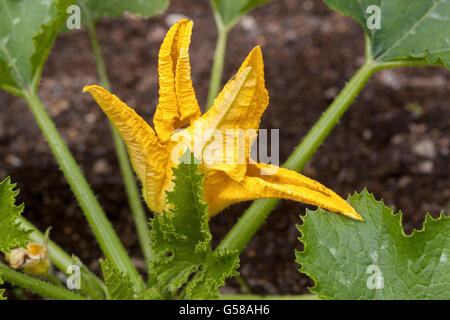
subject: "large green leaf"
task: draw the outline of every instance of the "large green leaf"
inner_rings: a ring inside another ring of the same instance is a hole
[[[0,89],[8,91],[16,94],[38,82],[41,72],[43,66],[55,39],[66,19],[66,11],[67,7],[75,2],[75,0],[38,0],[34,1],[26,0],[0,0]]]
[[[186,153],[182,158],[184,162],[191,162],[181,164],[173,170],[175,187],[173,191],[167,193],[168,203],[173,206],[169,211],[154,217],[151,221],[153,239],[152,248],[156,258],[150,262],[150,283],[151,288],[147,294],[148,298],[214,299],[219,297],[218,287],[225,285],[225,279],[234,275],[239,264],[238,252],[231,252],[227,250],[217,250],[213,252],[211,248],[211,237],[208,221],[208,206],[203,200],[203,190],[202,185],[203,175],[198,172],[198,164],[195,164],[192,154]]]
[[[425,59],[430,63],[440,63],[449,68],[450,56],[450,38],[448,30],[450,29],[450,1],[444,0],[323,0],[332,8],[350,16],[362,25],[371,40],[373,56],[378,61],[406,60],[411,59]],[[374,11],[367,12],[367,7],[377,5],[381,10],[381,28],[375,28],[369,29],[367,25],[367,19],[376,12]]]
[[[342,216],[331,214],[320,208],[315,212],[308,211],[299,230],[302,234],[301,240],[304,244],[304,251],[296,252],[297,262],[303,266],[299,271],[308,274],[317,285],[310,290],[323,298],[334,299],[450,299],[450,218],[442,214],[440,218],[435,220],[427,214],[422,230],[413,232],[409,237],[404,235],[401,223],[401,213],[394,215],[393,210],[385,207],[383,203],[374,199],[373,195],[364,190],[361,194],[355,194],[349,197],[348,201],[365,220],[361,222],[351,220]]]
[[[125,275],[116,268],[115,268],[113,264],[106,260],[100,260],[101,267],[109,300],[135,300],[136,298],[135,287],[129,277]]]
[[[232,26],[244,15],[251,10],[268,2],[272,0],[210,0],[214,11],[215,11],[216,15],[220,20],[224,27],[228,28]]]
[[[0,182],[0,251],[5,252],[10,252],[10,249],[20,247],[24,247],[27,243],[29,239],[30,230],[25,230],[20,227],[20,222],[17,221],[24,208],[23,204],[19,205],[15,205],[16,197],[20,190],[14,190],[16,184],[12,184],[9,177]]]
[[[83,14],[83,10],[89,10],[88,15],[95,21],[104,17],[115,18],[121,17],[126,12],[138,15],[144,17],[150,17],[161,13],[168,7],[169,0],[93,0],[77,0],[82,10],[83,23],[85,23],[86,16]]]

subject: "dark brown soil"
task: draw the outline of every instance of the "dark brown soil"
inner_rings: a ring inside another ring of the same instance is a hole
[[[404,212],[404,225],[407,232],[420,227],[427,210],[435,217],[450,204],[449,150],[450,146],[450,73],[442,67],[385,71],[375,75],[303,172],[344,196],[365,186],[379,198]],[[224,80],[230,78],[254,45],[262,45],[267,85],[271,101],[263,119],[262,128],[280,128],[280,155],[283,162],[363,61],[363,38],[359,25],[329,9],[320,1],[277,0],[252,12],[229,35]],[[83,170],[124,244],[139,267],[143,263],[121,179],[106,119],[89,95],[80,93],[83,85],[99,83],[85,30],[59,36],[44,69],[40,94],[61,133]],[[42,229],[53,225],[52,238],[69,252],[75,253],[95,271],[99,272],[98,259],[101,253],[77,203],[24,101],[0,92],[0,178],[10,175],[21,189],[19,200],[26,203],[25,216]],[[98,33],[114,92],[146,119],[151,121],[158,97],[157,68],[157,54],[169,22],[181,14],[193,19],[195,24],[190,51],[194,83],[200,104],[205,104],[217,29],[207,0],[173,1],[166,14],[147,20],[131,18],[98,23]],[[294,261],[294,249],[301,249],[295,224],[299,223],[299,216],[306,208],[297,202],[282,201],[248,246],[241,258],[241,274],[254,294],[305,294],[312,281],[297,271],[298,266]],[[245,203],[229,208],[211,221],[211,227],[217,244],[249,204]],[[226,292],[243,292],[234,280],[225,288]]]

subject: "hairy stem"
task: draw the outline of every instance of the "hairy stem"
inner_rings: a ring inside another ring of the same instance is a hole
[[[129,204],[134,220],[140,245],[146,262],[153,258],[150,246],[151,240],[151,236],[148,225],[146,214],[131,166],[125,145],[120,135],[111,122],[110,123],[110,128],[114,143],[117,156],[124,182]],[[91,45],[96,63],[97,70],[101,85],[107,90],[111,91],[110,85],[101,51],[95,29],[94,21],[90,21],[88,24],[88,29]]]
[[[297,171],[302,169],[334,127],[364,86],[375,70],[374,65],[371,60],[364,64],[352,78],[330,106],[322,115],[299,145],[290,156],[282,167]],[[280,199],[265,199],[254,201],[239,220],[230,231],[221,243],[218,248],[242,251],[276,205]]]
[[[56,286],[47,282],[40,280],[19,272],[13,270],[2,263],[0,263],[0,270],[3,279],[15,285],[47,298],[57,300],[86,300],[87,298],[83,296],[70,291],[59,286]]]
[[[138,289],[143,289],[144,285],[142,279],[135,268],[111,225],[91,189],[72,155],[61,137],[36,92],[27,90],[25,92],[25,98],[52,151],[76,197],[106,257],[121,271],[129,275],[131,279],[135,282]]]
[[[218,36],[216,44],[214,59],[211,73],[209,89],[206,107],[208,110],[212,105],[214,100],[217,96],[221,88],[221,83],[222,79],[226,48],[227,37],[228,33],[228,29],[219,26],[218,31]]]

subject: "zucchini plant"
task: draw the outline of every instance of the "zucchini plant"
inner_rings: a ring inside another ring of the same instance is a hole
[[[443,211],[437,220],[426,215],[424,229],[406,237],[401,226],[401,214],[395,214],[366,190],[356,192],[345,200],[325,186],[299,173],[326,138],[374,73],[384,69],[402,67],[435,66],[449,68],[450,44],[447,31],[450,26],[450,3],[443,0],[323,0],[331,8],[351,17],[360,24],[365,36],[365,61],[295,150],[282,167],[255,161],[251,146],[257,139],[260,119],[270,102],[264,79],[263,49],[255,47],[219,94],[228,31],[250,10],[268,1],[261,0],[210,0],[219,30],[206,111],[202,116],[191,79],[189,48],[193,22],[185,19],[178,21],[168,31],[159,51],[159,102],[153,120],[154,128],[112,93],[95,31],[95,21],[103,17],[119,18],[125,11],[148,17],[165,10],[168,1],[126,1],[52,0],[44,1],[4,0],[0,5],[0,89],[26,100],[105,255],[100,261],[103,279],[88,270],[78,258],[67,253],[49,238],[49,230],[44,234],[21,216],[25,206],[16,204],[17,190],[9,177],[0,182],[0,250],[6,254],[5,261],[0,263],[0,284],[6,281],[47,298],[75,300],[92,299],[128,300],[145,299],[221,299],[219,289],[229,279],[238,275],[239,255],[281,198],[307,203],[319,207],[316,211],[308,210],[298,228],[305,249],[296,252],[296,260],[301,266],[300,271],[310,276],[315,282],[313,298],[334,299],[450,299],[450,219]],[[148,275],[139,274],[82,173],[58,132],[38,95],[38,88],[44,63],[59,32],[68,27],[66,23],[77,11],[82,12],[79,23],[87,27],[101,85],[87,85],[83,91],[90,93],[112,123],[112,133],[139,239],[147,262]],[[255,200],[216,248],[212,247],[209,220],[229,205],[247,200]],[[140,200],[132,168],[141,184],[144,203]],[[68,278],[56,277],[52,267],[60,269]],[[155,213],[151,219],[145,216],[144,204]]]

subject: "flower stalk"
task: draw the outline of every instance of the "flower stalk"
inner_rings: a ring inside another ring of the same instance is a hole
[[[70,291],[59,286],[54,285],[44,281],[37,279],[22,273],[15,271],[7,266],[0,262],[0,270],[3,279],[15,285],[19,286],[32,292],[47,298],[57,300],[87,300],[87,297],[78,294]]]
[[[146,214],[131,166],[125,145],[120,135],[112,123],[110,121],[110,128],[116,152],[128,199],[129,204],[134,220],[138,237],[143,254],[146,261],[152,259],[152,253],[150,248],[151,236],[148,226]],[[103,58],[96,33],[94,21],[90,20],[87,25],[88,32],[92,49],[96,64],[97,71],[101,85],[109,91],[110,91],[110,83],[107,74]]]
[[[214,57],[210,80],[209,89],[206,107],[207,111],[211,107],[221,88],[221,83],[223,72],[224,63],[226,51],[226,46],[228,33],[228,29],[219,26],[218,31],[218,36],[216,44],[215,52]]]

